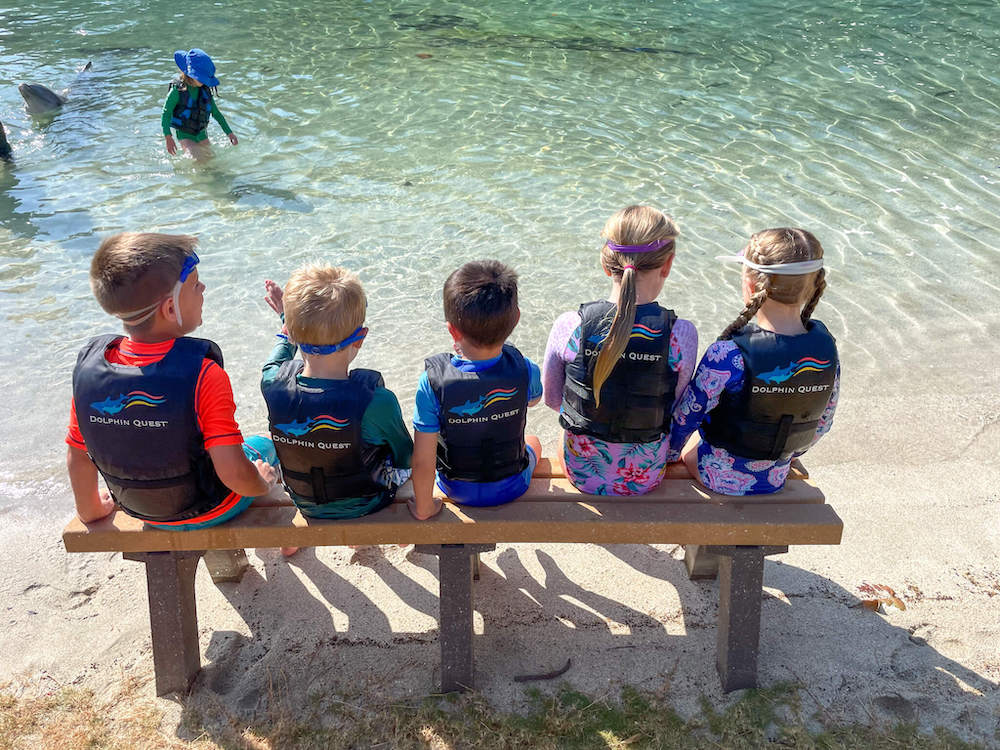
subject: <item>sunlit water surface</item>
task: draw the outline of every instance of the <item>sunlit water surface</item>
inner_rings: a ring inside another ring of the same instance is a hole
[[[305,260],[324,259],[360,272],[369,296],[370,337],[357,364],[381,368],[408,418],[423,357],[448,346],[439,293],[445,274],[466,260],[495,256],[520,270],[522,319],[513,340],[539,361],[549,327],[560,312],[608,292],[597,262],[599,228],[613,211],[632,202],[648,202],[671,212],[683,230],[676,264],[661,300],[699,325],[703,347],[739,311],[736,271],[712,259],[739,249],[750,232],[769,226],[796,225],[811,229],[827,248],[829,288],[817,313],[840,339],[846,388],[947,387],[950,377],[997,375],[1000,274],[998,48],[1000,4],[984,0],[963,3],[758,0],[608,3],[498,0],[489,4],[272,0],[267,3],[50,2],[0,9],[0,119],[7,125],[17,164],[0,170],[0,383],[1,388],[0,511],[67,510],[63,463],[71,368],[85,337],[114,327],[88,293],[87,263],[102,236],[127,229],[199,234],[207,294],[203,335],[221,343],[246,432],[266,426],[256,380],[277,324],[260,299],[264,278],[282,280]],[[158,122],[177,47],[208,49],[219,67],[220,105],[242,142],[230,148],[213,122],[217,158],[205,168],[164,153]],[[70,103],[48,123],[27,117],[15,86],[23,80],[70,88]],[[538,409],[529,426],[549,442],[559,434],[553,413]],[[94,71],[77,79],[75,71],[90,59]]]

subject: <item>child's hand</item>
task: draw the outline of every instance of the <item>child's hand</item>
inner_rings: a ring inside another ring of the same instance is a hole
[[[177,150],[176,143],[171,135],[166,135],[165,137],[166,149],[169,155],[175,155]]]
[[[274,466],[258,458],[254,463],[260,476],[268,484],[268,491],[277,483],[277,472]]]
[[[266,293],[264,299],[267,304],[279,315],[283,314],[283,292],[280,286],[268,278],[265,282],[265,287]]]
[[[229,133],[228,136],[230,143],[234,146],[238,144],[238,139],[235,133]]]
[[[419,521],[425,521],[430,519],[439,514],[443,507],[443,501],[438,497],[432,497],[430,508],[419,507],[415,498],[411,498],[407,499],[407,506],[413,518]]]

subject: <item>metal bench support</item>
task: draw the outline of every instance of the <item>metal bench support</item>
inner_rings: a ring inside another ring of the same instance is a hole
[[[481,552],[496,549],[494,544],[446,544],[442,545],[417,545],[415,551],[439,555],[439,635],[441,650],[441,689],[442,693],[470,690],[474,687],[473,612],[473,560]]]
[[[204,554],[206,567],[214,583],[229,582],[236,582],[240,581],[249,564],[245,551],[241,549],[233,550],[207,550]]]
[[[702,549],[718,559],[719,585],[719,600],[717,638],[717,668],[724,692],[756,686],[759,642],[764,556],[787,552],[787,546],[709,546]]]
[[[159,697],[174,692],[186,692],[200,668],[200,656],[194,583],[198,562],[204,552],[198,551],[178,552],[123,552],[124,559],[145,563],[149,605],[156,692]]]

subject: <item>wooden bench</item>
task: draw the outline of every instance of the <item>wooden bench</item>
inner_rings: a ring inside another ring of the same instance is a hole
[[[414,543],[418,550],[439,556],[439,636],[441,651],[441,689],[444,693],[474,686],[473,623],[473,580],[478,577],[478,554],[502,543],[685,544],[685,561],[690,578],[719,578],[717,667],[725,692],[756,685],[764,556],[785,552],[791,544],[839,544],[843,523],[797,461],[783,490],[772,495],[737,498],[711,494],[692,481],[682,463],[669,466],[663,483],[652,493],[634,498],[581,495],[548,459],[541,460],[527,493],[515,502],[493,508],[473,508],[447,503],[438,518],[420,524],[410,517],[405,502],[411,487],[402,487],[395,503],[372,515],[352,520],[319,520],[303,518],[280,490],[258,500],[236,519],[216,527],[182,533],[143,528],[145,524],[120,512],[87,525],[74,518],[62,533],[67,552],[122,551],[125,559],[144,562],[146,569],[156,689],[158,695],[187,690],[200,667],[194,580],[199,558],[203,557],[214,582],[239,580],[248,564],[243,548]]]

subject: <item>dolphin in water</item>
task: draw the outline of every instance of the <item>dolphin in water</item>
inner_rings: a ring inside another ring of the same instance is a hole
[[[13,162],[12,151],[7,139],[4,127],[2,122],[0,122],[0,161]]]
[[[32,115],[42,115],[55,112],[68,101],[68,89],[61,93],[57,93],[47,87],[40,84],[23,83],[18,86],[18,90],[24,100],[27,112]],[[82,73],[91,70],[92,63],[88,62],[80,72]]]

